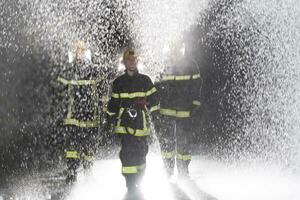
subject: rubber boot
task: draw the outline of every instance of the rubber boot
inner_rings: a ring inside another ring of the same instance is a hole
[[[178,159],[176,160],[177,164],[178,176],[180,179],[188,179],[189,177],[189,172],[188,168],[190,161],[191,160],[186,160],[186,161]]]
[[[139,181],[138,177],[139,178],[137,174],[129,174],[125,176],[126,181],[126,185],[128,193],[136,193],[138,190],[138,185]]]
[[[164,159],[164,164],[166,171],[168,179],[169,178],[171,178],[171,177],[174,173],[175,159],[173,158],[171,159]]]
[[[77,172],[73,170],[71,171],[65,172],[67,173],[66,176],[65,181],[67,185],[71,185],[77,181]]]
[[[67,185],[71,185],[75,182],[77,181],[77,170],[79,166],[79,160],[77,159],[68,159],[67,162],[67,169],[65,173],[66,173],[66,178],[65,180]]]

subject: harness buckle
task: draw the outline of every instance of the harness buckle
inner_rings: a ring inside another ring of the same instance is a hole
[[[137,116],[137,111],[136,110],[132,108],[128,108],[127,111],[127,112],[131,118],[135,119]]]

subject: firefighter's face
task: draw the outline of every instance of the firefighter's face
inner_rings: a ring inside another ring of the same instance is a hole
[[[133,72],[137,71],[137,59],[134,55],[130,55],[124,60],[124,64],[127,71],[129,71]]]

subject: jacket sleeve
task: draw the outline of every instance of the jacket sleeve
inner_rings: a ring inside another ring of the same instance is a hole
[[[200,106],[201,104],[200,100],[201,96],[202,80],[202,79],[198,65],[194,60],[192,63],[193,67],[192,68],[192,87],[191,89],[192,101],[193,108],[196,108]]]
[[[118,85],[116,81],[116,79],[113,83],[111,97],[108,103],[107,111],[107,115],[110,117],[116,117],[117,114],[120,106],[120,101]]]
[[[159,104],[158,93],[156,88],[149,77],[147,77],[146,80],[146,99],[148,103],[148,106],[147,106],[150,111],[150,112],[154,112],[159,110]]]

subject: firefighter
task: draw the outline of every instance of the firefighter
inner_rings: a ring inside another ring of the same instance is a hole
[[[170,60],[169,64],[160,76],[159,80],[155,85],[158,91],[159,99],[160,102],[159,119],[155,120],[161,149],[161,153],[168,176],[172,176],[174,173],[175,162],[176,164],[179,177],[189,177],[188,167],[191,160],[191,146],[193,130],[192,121],[200,106],[200,96],[202,83],[199,69],[196,62],[184,56],[184,47],[180,48],[178,44],[171,51]]]
[[[68,56],[69,62],[58,71],[55,86],[55,101],[57,116],[58,136],[58,138],[62,137],[64,149],[64,158],[66,159],[67,169],[65,172],[67,184],[71,184],[76,181],[78,169],[82,163],[84,170],[88,169],[92,166],[93,156],[96,150],[96,138],[98,134],[98,129],[101,112],[99,108],[102,106],[100,100],[101,94],[99,93],[101,84],[103,79],[99,69],[91,63],[91,51],[87,48],[87,44],[81,40],[77,39],[72,42]]]
[[[129,48],[124,51],[123,56],[123,63],[125,67],[125,73],[114,80],[112,90],[111,98],[108,104],[108,109],[107,114],[111,121],[113,120],[115,125],[114,129],[114,133],[119,135],[121,143],[121,150],[119,155],[122,165],[122,173],[124,176],[126,181],[126,185],[129,193],[137,190],[138,188],[142,177],[146,167],[146,157],[148,150],[147,138],[150,134],[149,125],[149,114],[158,110],[156,90],[151,80],[148,76],[138,72],[137,63],[137,58],[135,50]]]

